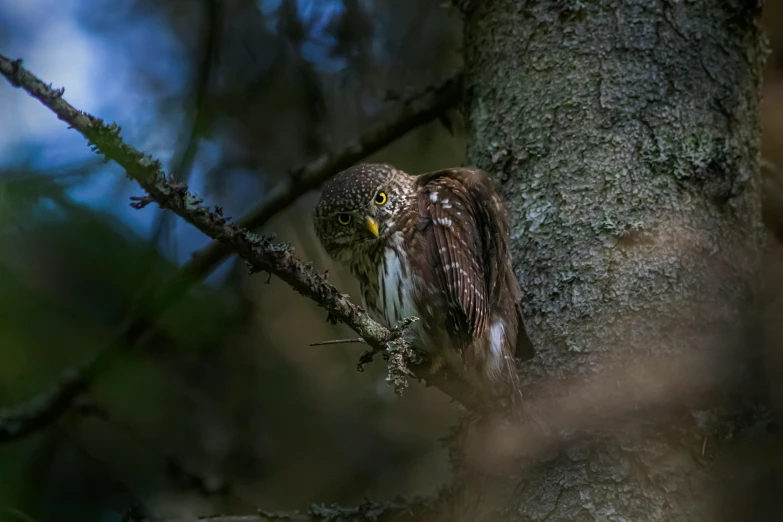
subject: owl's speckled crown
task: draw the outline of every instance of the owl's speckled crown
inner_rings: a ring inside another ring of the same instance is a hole
[[[391,178],[402,173],[390,165],[386,164],[380,164],[362,163],[342,171],[324,185],[321,197],[315,211],[316,217],[325,217],[330,215],[369,201],[374,197],[379,187],[388,183]]]

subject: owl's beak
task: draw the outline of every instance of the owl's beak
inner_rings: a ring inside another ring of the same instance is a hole
[[[376,238],[379,237],[379,229],[378,224],[376,220],[368,216],[368,217],[365,218],[365,223],[367,228]]]

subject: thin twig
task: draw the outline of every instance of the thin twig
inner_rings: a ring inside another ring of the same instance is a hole
[[[217,239],[193,256],[173,281],[157,292],[150,292],[141,300],[153,306],[147,317],[155,317],[161,314],[230,255],[234,247],[259,268],[278,275],[296,289],[330,310],[330,314],[353,327],[376,348],[398,340],[390,332],[368,318],[360,308],[352,304],[323,278],[295,259],[288,248],[243,230],[257,228],[306,192],[317,187],[336,173],[378,150],[418,126],[428,122],[455,105],[459,97],[460,76],[452,77],[441,85],[414,96],[393,111],[389,117],[339,152],[325,154],[301,168],[292,171],[291,176],[271,191],[267,197],[235,225],[229,225],[218,207],[213,212],[202,206],[196,197],[187,193],[186,187],[167,182],[157,162],[122,143],[117,125],[104,125],[102,121],[77,110],[61,99],[65,89],[53,89],[25,70],[21,63],[0,55],[0,71],[12,85],[23,88],[56,113],[58,117],[86,136],[94,148],[124,166],[129,175],[151,189],[150,195],[140,196],[137,205],[141,207],[154,199],[168,208],[174,207],[199,223],[198,228]],[[103,348],[88,362],[66,371],[50,389],[25,403],[0,410],[0,443],[15,440],[45,428],[57,420],[98,375],[102,374],[123,351],[120,347],[142,344],[152,333],[148,318],[128,318],[119,328],[113,342]]]
[[[352,338],[348,339],[344,339],[330,340],[311,343],[310,346],[316,346],[331,345],[342,344],[365,343],[364,338]]]

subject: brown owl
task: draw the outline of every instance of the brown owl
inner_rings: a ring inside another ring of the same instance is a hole
[[[446,363],[470,382],[483,386],[516,381],[514,354],[529,355],[531,347],[523,326],[520,309],[520,289],[512,268],[506,208],[484,172],[471,168],[451,168],[413,177],[386,164],[361,164],[343,171],[326,184],[314,213],[315,230],[325,250],[359,280],[364,307],[375,320],[391,328],[405,317],[417,316],[420,320],[412,325],[409,338],[413,346],[432,355],[437,364]]]

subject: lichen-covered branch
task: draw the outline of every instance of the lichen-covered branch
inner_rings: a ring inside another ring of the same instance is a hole
[[[402,329],[390,330],[377,323],[309,266],[295,258],[289,246],[272,242],[270,238],[252,233],[238,224],[232,224],[219,207],[208,208],[197,195],[189,193],[186,186],[168,179],[157,161],[124,143],[120,137],[120,127],[115,124],[108,124],[73,107],[62,98],[64,90],[52,88],[24,69],[20,61],[13,61],[0,54],[0,72],[14,85],[22,88],[49,108],[63,121],[86,137],[94,150],[121,165],[129,177],[137,182],[147,191],[147,195],[136,199],[132,205],[139,209],[154,201],[161,207],[171,210],[206,234],[240,255],[255,270],[266,271],[277,276],[301,294],[311,299],[328,312],[330,318],[342,322],[352,328],[374,349],[388,354],[391,361],[400,361],[399,353],[412,353],[401,335]],[[295,190],[301,191],[315,186],[328,177],[324,172],[328,168],[341,168],[361,157],[361,144],[357,144],[345,157],[326,158],[322,167],[297,173],[301,184],[296,190],[294,184],[284,187],[271,197],[271,203],[255,214],[254,220],[258,220],[281,209],[284,202],[295,199]],[[389,374],[398,393],[406,386],[405,370],[391,366]],[[377,147],[391,133],[382,131],[365,141],[371,147]],[[442,89],[456,89],[455,82],[450,80]],[[415,113],[421,119],[426,111],[420,107]],[[469,405],[469,399],[454,397]],[[396,133],[405,126],[399,123]]]

